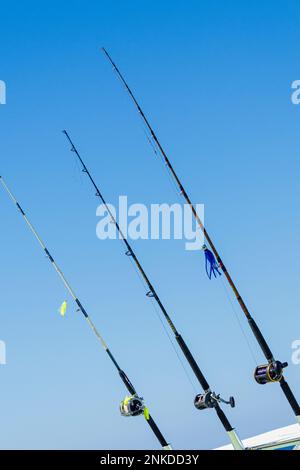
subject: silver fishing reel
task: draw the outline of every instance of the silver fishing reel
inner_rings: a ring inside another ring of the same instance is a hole
[[[254,374],[255,381],[259,384],[263,385],[268,383],[275,382],[279,382],[283,377],[283,369],[288,366],[288,362],[282,363],[279,361],[274,361],[265,365],[261,365],[256,368]]]
[[[204,410],[210,408],[215,408],[217,404],[222,403],[229,404],[233,409],[235,406],[235,401],[234,397],[230,397],[228,401],[225,400],[220,397],[220,394],[216,395],[214,392],[208,391],[208,392],[201,394],[196,395],[194,402],[194,406],[199,410]]]
[[[133,395],[134,396],[127,397],[122,401],[120,405],[120,409],[121,415],[127,417],[134,416],[138,416],[144,413],[145,408],[145,404],[144,403],[143,398]]]

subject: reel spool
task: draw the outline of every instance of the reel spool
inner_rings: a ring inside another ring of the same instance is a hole
[[[122,401],[120,405],[120,409],[121,415],[127,417],[134,416],[138,416],[144,413],[145,407],[143,399],[137,396],[130,396],[132,397],[127,397]]]
[[[259,384],[263,385],[269,383],[274,382],[278,382],[282,379],[283,375],[283,369],[288,366],[288,362],[282,363],[279,361],[275,361],[268,364],[256,367],[254,374],[255,381]]]
[[[216,395],[214,392],[208,391],[207,393],[201,394],[196,395],[195,399],[194,400],[194,406],[199,410],[204,410],[210,408],[215,408],[217,404],[221,403],[229,404],[233,409],[235,406],[235,401],[234,397],[230,397],[228,401],[225,400],[220,397],[220,395]]]
[[[211,396],[211,392],[206,392],[208,393],[200,394],[196,395],[194,402],[195,407],[199,410],[203,410],[208,408],[212,408],[215,406],[215,402],[212,400]]]

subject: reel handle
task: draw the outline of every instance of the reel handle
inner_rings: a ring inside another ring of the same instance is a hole
[[[235,406],[235,400],[233,396],[230,396],[228,401],[227,401],[223,399],[219,396],[218,399],[218,401],[231,406],[231,408],[234,408]]]

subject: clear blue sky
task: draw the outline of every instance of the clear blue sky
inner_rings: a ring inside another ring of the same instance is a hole
[[[68,128],[108,200],[114,203],[119,195],[128,194],[130,202],[178,202],[167,177],[145,139],[141,122],[98,47],[105,45],[124,73],[159,134],[193,200],[206,206],[206,225],[247,302],[279,359],[290,361],[292,340],[299,339],[299,167],[299,108],[290,102],[291,82],[299,78],[299,2],[269,1],[84,1],[54,2],[23,1],[1,2],[0,77],[7,85],[7,106],[0,106],[0,144],[1,172],[28,213],[121,364],[146,400],[163,433],[175,448],[211,448],[228,442],[214,412],[197,412],[193,406],[194,393],[155,314],[119,242],[99,241],[96,237],[96,202],[89,184],[81,176],[60,130]],[[1,224],[1,318],[0,339],[7,343],[7,366],[1,366],[0,448],[157,448],[157,442],[142,419],[122,419],[117,410],[125,390],[111,364],[71,302],[65,319],[56,310],[66,296],[63,287],[5,193],[1,190],[0,216]],[[153,282],[216,392],[236,396],[237,408],[226,412],[243,438],[295,422],[292,414],[278,386],[259,387],[251,377],[255,365],[220,281],[210,282],[205,275],[203,253],[185,251],[183,241],[140,241],[133,244]],[[288,378],[300,400],[300,367],[290,364]],[[237,306],[236,310],[259,363],[263,359]]]

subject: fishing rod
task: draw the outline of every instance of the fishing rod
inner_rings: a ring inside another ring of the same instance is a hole
[[[83,305],[76,295],[66,278],[37,232],[27,217],[21,206],[6,184],[2,176],[0,176],[0,180],[4,188],[15,205],[23,217],[27,225],[31,231],[59,276],[65,287],[77,305],[78,309],[83,315],[86,320],[117,370],[121,379],[130,395],[123,400],[120,405],[120,411],[122,415],[127,417],[144,415],[146,421],[152,430],[164,450],[173,450],[167,442],[158,427],[145,404],[144,399],[139,396],[135,388],[124,371],[119,365],[102,336],[94,324]]]
[[[290,387],[284,377],[283,373],[283,369],[287,367],[289,363],[276,360],[266,340],[256,322],[247,307],[233,280],[223,262],[216,248],[187,193],[182,184],[176,172],[151,125],[130,88],[125,79],[105,48],[101,48],[103,52],[115,71],[118,77],[129,95],[142,119],[150,133],[151,137],[171,174],[181,194],[184,198],[190,208],[195,219],[199,227],[203,233],[207,243],[210,247],[211,251],[204,244],[203,248],[206,256],[206,261],[210,261],[211,270],[210,277],[212,273],[216,276],[216,271],[220,268],[224,274],[237,300],[262,351],[268,363],[257,366],[254,373],[254,377],[257,383],[263,385],[269,383],[278,382],[294,413],[299,424],[300,424],[300,407]]]
[[[133,249],[124,235],[108,204],[106,202],[95,181],[66,130],[63,131],[71,147],[71,151],[74,152],[82,167],[82,172],[86,174],[90,181],[95,191],[95,196],[100,198],[119,234],[121,239],[124,243],[126,248],[126,255],[132,259],[147,286],[148,290],[146,296],[155,300],[174,335],[178,344],[200,384],[203,389],[204,393],[195,395],[194,403],[195,407],[200,410],[211,408],[215,410],[232,443],[234,449],[239,450],[243,450],[243,444],[221,408],[220,403],[230,404],[233,409],[235,405],[234,397],[230,397],[229,401],[222,399],[220,395],[212,391],[207,381],[183,338],[176,328],[171,318],[137,257]]]

